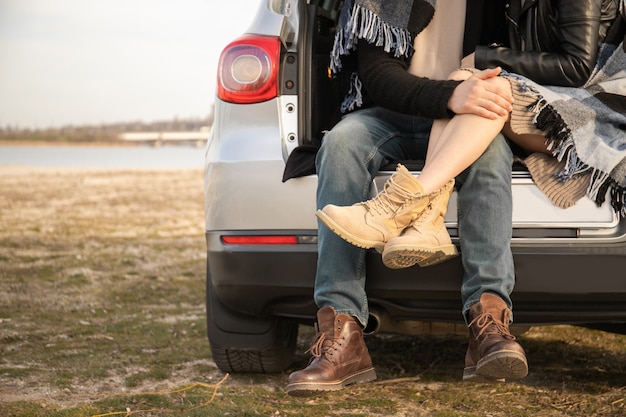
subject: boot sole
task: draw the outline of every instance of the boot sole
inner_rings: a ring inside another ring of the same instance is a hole
[[[464,368],[463,377],[463,381],[471,382],[488,383],[505,383],[505,378],[499,378],[495,379],[482,376],[476,373],[476,366],[472,367],[468,367]]]
[[[335,222],[334,220],[321,210],[317,210],[315,214],[328,228],[341,238],[355,246],[365,249],[375,248],[378,252],[382,252],[384,248],[385,242],[363,239],[351,233]]]
[[[392,269],[398,269],[410,267],[416,264],[422,267],[431,266],[445,261],[459,255],[455,245],[451,244],[437,247],[422,247],[397,245],[399,246],[383,251],[383,263],[388,267]]]
[[[499,351],[487,355],[478,362],[476,367],[466,367],[464,370],[463,380],[480,382],[481,381],[500,381],[521,379],[527,376],[528,372],[528,364],[525,356],[517,351]]]
[[[376,380],[377,376],[374,368],[368,368],[348,376],[341,380],[325,382],[305,382],[289,384],[286,388],[287,393],[292,396],[313,396],[325,392],[341,390],[342,389],[349,385],[370,382]]]

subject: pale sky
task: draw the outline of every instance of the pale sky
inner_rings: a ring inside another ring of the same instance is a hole
[[[214,100],[217,62],[221,48],[248,29],[261,0],[0,0],[0,127],[40,128],[115,122],[168,120],[173,118],[206,117]]]

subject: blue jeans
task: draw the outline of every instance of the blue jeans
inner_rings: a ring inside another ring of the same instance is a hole
[[[512,229],[512,210],[511,179],[512,153],[503,135],[499,135],[477,161],[457,177],[459,233],[464,274],[461,292],[464,317],[471,306],[479,300],[482,293],[489,292],[499,295],[512,310],[510,297],[514,284],[514,267],[510,244]],[[326,134],[316,160],[318,176],[317,207],[322,208],[327,204],[346,206],[369,199],[372,181],[381,167],[395,160],[424,159],[432,120],[398,113],[376,107],[361,110],[348,114]],[[369,315],[365,283],[365,251],[344,241],[318,221],[318,257],[314,296],[318,308],[332,306],[340,314],[349,314],[365,326]]]

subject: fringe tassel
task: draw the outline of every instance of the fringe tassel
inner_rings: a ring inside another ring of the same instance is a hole
[[[594,187],[596,192],[595,194],[590,196],[597,206],[601,206],[605,202],[607,193],[610,195],[610,203],[614,211],[623,218],[626,218],[626,188],[622,187],[613,179],[608,175],[603,174],[600,183]]]
[[[371,11],[357,5],[353,14],[357,18],[352,20],[351,25],[355,33],[357,39],[364,39],[371,43],[375,43],[376,46],[382,46],[386,53],[393,52],[395,57],[403,56],[408,57],[412,52],[412,36],[408,30],[392,26],[384,22],[375,14]]]
[[[538,128],[543,131],[545,135],[547,148],[558,161],[566,160],[565,166],[563,170],[554,174],[559,181],[565,182],[572,178],[588,173],[590,169],[578,156],[575,150],[575,146],[571,131],[560,116],[551,105],[546,105],[544,99],[539,99],[534,106],[535,110],[540,109],[535,119],[535,123]]]
[[[340,16],[340,29],[336,35],[330,55],[330,68],[333,75],[337,75],[342,69],[342,56],[349,55],[351,51],[355,50],[358,39],[363,39],[382,48],[387,52],[392,52],[397,57],[403,56],[408,57],[413,53],[412,36],[408,30],[392,26],[384,22],[370,10],[355,4],[351,7],[347,8],[345,16]],[[351,73],[348,92],[341,105],[341,113],[354,110],[363,104],[362,84],[356,73]]]
[[[552,150],[552,148],[558,148],[561,143],[571,137],[571,132],[564,121],[551,105],[546,105],[544,99],[539,99],[537,105],[538,113],[535,119],[535,123],[538,128],[545,132],[546,142],[548,145],[548,150]]]
[[[587,192],[588,196],[599,206],[603,204],[605,200],[607,191],[608,191],[611,185],[611,179],[609,175],[601,172],[597,170],[593,170],[592,177],[589,188]]]
[[[546,100],[542,98],[538,98],[535,102],[531,104],[526,107],[528,111],[536,113],[536,115],[534,121],[536,122],[538,116],[547,104]],[[529,91],[528,89],[520,89],[520,91],[524,92]]]
[[[621,218],[626,218],[626,190],[624,187],[620,187],[617,183],[613,181],[610,191],[611,195],[611,202],[612,206],[616,213],[618,213],[623,217]]]
[[[413,53],[412,36],[408,30],[392,26],[383,21],[375,14],[369,10],[358,5],[354,5],[351,9],[348,9],[348,15],[344,17],[340,17],[340,20],[345,21],[344,25],[338,32],[333,45],[330,56],[330,66],[332,73],[337,74],[342,68],[341,57],[348,54],[354,50],[358,39],[363,39],[378,46],[382,46],[386,53],[392,52],[396,58],[402,56],[408,57]]]
[[[340,111],[343,113],[354,110],[357,106],[358,107],[362,106],[363,102],[362,88],[362,84],[357,74],[358,73],[352,73],[350,79],[350,83],[348,91],[341,105]]]

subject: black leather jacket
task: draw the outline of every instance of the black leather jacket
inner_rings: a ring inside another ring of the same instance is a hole
[[[475,66],[481,69],[499,66],[509,71],[523,75],[543,85],[580,86],[588,79],[596,61],[598,47],[618,13],[617,0],[526,0],[522,7],[519,0],[507,1],[506,12],[508,38],[499,44],[477,47],[475,57]]]

